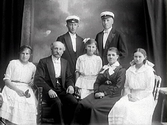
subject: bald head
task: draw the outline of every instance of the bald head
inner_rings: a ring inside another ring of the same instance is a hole
[[[52,54],[54,57],[59,58],[61,57],[65,50],[65,45],[60,41],[56,41],[50,44],[52,45],[50,46]]]

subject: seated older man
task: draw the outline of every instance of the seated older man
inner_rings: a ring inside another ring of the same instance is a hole
[[[70,71],[70,67],[69,66],[68,61],[62,58],[61,57],[64,51],[65,51],[65,47],[63,43],[59,41],[55,41],[50,45],[52,55],[48,57],[44,58],[40,60],[37,66],[37,70],[35,76],[34,83],[38,86],[44,87],[43,88],[44,92],[43,93],[43,99],[51,106],[52,110],[52,114],[54,117],[55,122],[60,125],[64,124],[64,122],[70,123],[71,119],[73,116],[74,111],[77,104],[77,100],[75,99],[73,95],[74,91],[74,83],[72,80],[72,75]],[[69,110],[67,112],[63,114],[62,110],[62,104],[64,108]],[[63,121],[63,116],[66,116],[64,117],[65,121]]]

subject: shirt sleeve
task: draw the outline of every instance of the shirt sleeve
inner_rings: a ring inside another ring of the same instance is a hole
[[[36,67],[33,63],[33,69],[32,78],[33,80],[36,72]]]
[[[81,63],[80,57],[79,56],[76,62],[76,71],[80,72],[78,71],[80,71],[80,67]]]
[[[99,63],[98,68],[98,72],[99,70],[99,73],[102,68],[102,61],[100,57],[99,56],[99,61],[98,61]]]
[[[10,80],[12,76],[12,74],[14,67],[14,61],[10,61],[8,65],[5,73],[4,76],[3,80]]]
[[[128,76],[128,71],[126,71],[126,77],[124,87],[124,95],[126,95],[130,93],[130,91],[128,79],[129,79]]]
[[[155,78],[155,74],[154,74],[153,70],[149,69],[151,70],[146,74],[148,75],[147,79],[147,83],[146,88],[145,90],[149,92],[152,92],[154,87]]]

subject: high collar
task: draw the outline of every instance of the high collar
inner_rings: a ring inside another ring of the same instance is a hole
[[[111,31],[112,27],[106,30],[104,28],[103,33],[109,33]]]
[[[60,63],[60,58],[57,58],[52,55],[52,61],[56,63]]]
[[[133,65],[129,68],[129,72],[130,71],[136,74],[137,73],[146,72],[144,71],[152,70],[154,73],[155,70],[150,66],[146,64],[142,65],[139,69],[136,69],[135,65]]]
[[[74,38],[76,38],[76,34],[73,34],[69,32],[69,35]]]
[[[109,75],[112,75],[113,74],[115,69],[119,66],[120,66],[119,62],[117,60],[114,64],[110,65],[108,64],[103,66],[103,70],[99,73],[104,73],[108,68],[109,70],[108,69]]]
[[[121,66],[120,65],[118,61],[115,62],[115,63],[111,65],[109,63],[108,66],[113,67]]]

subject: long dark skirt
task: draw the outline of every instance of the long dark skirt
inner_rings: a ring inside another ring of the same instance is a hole
[[[113,106],[120,98],[120,96],[118,97],[114,97],[106,96],[100,99],[96,99],[95,100],[94,95],[93,93],[81,101],[79,103],[76,109],[72,125],[108,125],[108,115],[110,111]]]

